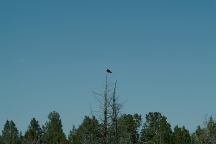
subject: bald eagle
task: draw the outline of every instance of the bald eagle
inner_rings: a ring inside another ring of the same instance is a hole
[[[108,73],[112,73],[112,71],[108,69],[105,71]]]

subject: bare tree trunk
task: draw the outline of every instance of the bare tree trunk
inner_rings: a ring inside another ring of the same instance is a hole
[[[107,143],[108,131],[108,86],[107,82],[108,84],[107,79],[108,75],[106,75],[106,81],[104,95],[104,115],[103,130],[103,144],[107,144],[108,142]]]
[[[118,123],[117,118],[118,114],[118,110],[116,102],[116,90],[117,80],[116,80],[114,89],[113,96],[112,101],[113,99],[112,106],[112,110],[113,112],[112,117],[112,121],[114,129],[114,143],[117,144],[118,144]]]

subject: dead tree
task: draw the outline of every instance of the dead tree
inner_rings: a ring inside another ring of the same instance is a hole
[[[113,140],[115,144],[118,144],[118,117],[119,107],[117,103],[116,102],[116,90],[117,80],[116,80],[113,93],[112,102],[112,119],[113,131],[113,135],[114,139]]]
[[[109,82],[109,78],[112,73],[111,70],[107,69],[106,71],[105,88],[103,94],[96,94],[100,96],[101,96],[102,99],[100,101],[98,98],[98,101],[102,107],[100,108],[99,113],[103,115],[101,115],[102,127],[102,135],[101,139],[103,144],[118,144],[119,142],[119,136],[118,131],[119,133],[118,126],[118,118],[119,114],[120,104],[117,103],[116,94],[117,81],[115,82],[114,89],[110,87],[112,87]],[[102,113],[101,111],[102,109]]]
[[[104,98],[104,108],[103,112],[104,116],[103,123],[103,143],[106,144],[108,143],[108,87],[107,80],[108,74],[106,74],[106,81],[105,85]]]

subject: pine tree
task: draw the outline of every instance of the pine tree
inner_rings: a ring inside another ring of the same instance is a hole
[[[62,124],[59,113],[58,113],[54,111],[52,112],[48,115],[48,117],[49,121],[47,122],[46,123],[44,127],[43,128],[42,142],[46,144],[65,144],[66,142],[66,138],[62,128]]]
[[[152,144],[150,143],[159,144],[171,144],[172,137],[171,137],[172,132],[170,124],[167,122],[166,117],[161,115],[161,113],[157,112],[150,112],[150,113],[146,115],[146,122],[144,124],[143,128],[141,132],[141,136],[140,143],[142,144],[147,143]]]
[[[211,116],[208,121],[207,121],[205,126],[201,128],[201,126],[198,126],[196,130],[192,135],[192,144],[215,144],[216,142],[216,122]]]
[[[10,121],[7,120],[4,126],[4,128],[2,132],[2,141],[6,144],[15,144],[19,143],[19,134],[18,129],[17,129],[15,124],[12,120]]]
[[[127,139],[127,142],[130,142],[130,144],[137,144],[139,139],[139,132],[138,130],[141,125],[141,116],[137,114],[132,115],[130,114],[125,114],[121,116],[118,121],[119,125],[119,136],[121,141],[123,141]],[[125,142],[120,142],[123,143]]]
[[[0,144],[4,144],[3,141],[2,136],[0,136]]]
[[[70,131],[68,136],[68,140],[69,144],[81,144],[81,135],[80,135],[74,125],[71,131],[70,129]]]
[[[101,132],[102,128],[97,119],[93,116],[92,118],[86,115],[83,121],[79,127],[78,129],[72,128],[74,129],[70,132],[69,139],[70,144],[95,144],[102,143],[102,134]]]
[[[34,117],[30,122],[30,124],[27,131],[26,130],[25,136],[25,140],[27,143],[34,144],[39,144],[41,139],[42,131],[38,122]]]
[[[191,144],[191,137],[189,132],[184,126],[181,128],[177,126],[174,128],[173,137],[173,143],[176,144]]]

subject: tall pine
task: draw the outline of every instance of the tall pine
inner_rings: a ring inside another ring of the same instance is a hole
[[[167,122],[167,118],[164,116],[160,114],[162,113],[156,112],[151,112],[146,115],[146,121],[144,124],[143,128],[141,132],[141,136],[140,143],[143,144],[152,144],[150,143],[159,144],[171,144],[172,142],[172,134],[171,125]]]
[[[35,144],[40,144],[41,142],[40,143],[41,139],[42,131],[38,122],[34,117],[30,122],[30,124],[25,134],[25,137],[24,138],[26,143]]]
[[[43,128],[42,142],[46,144],[64,144],[66,143],[66,139],[65,135],[63,131],[62,124],[59,113],[58,113],[54,111],[52,112],[48,115],[48,120],[49,118],[48,122],[46,122],[45,126]]]
[[[7,120],[4,126],[2,133],[2,140],[4,144],[15,144],[19,143],[19,134],[18,129],[17,129],[15,124],[12,120],[10,121]]]

